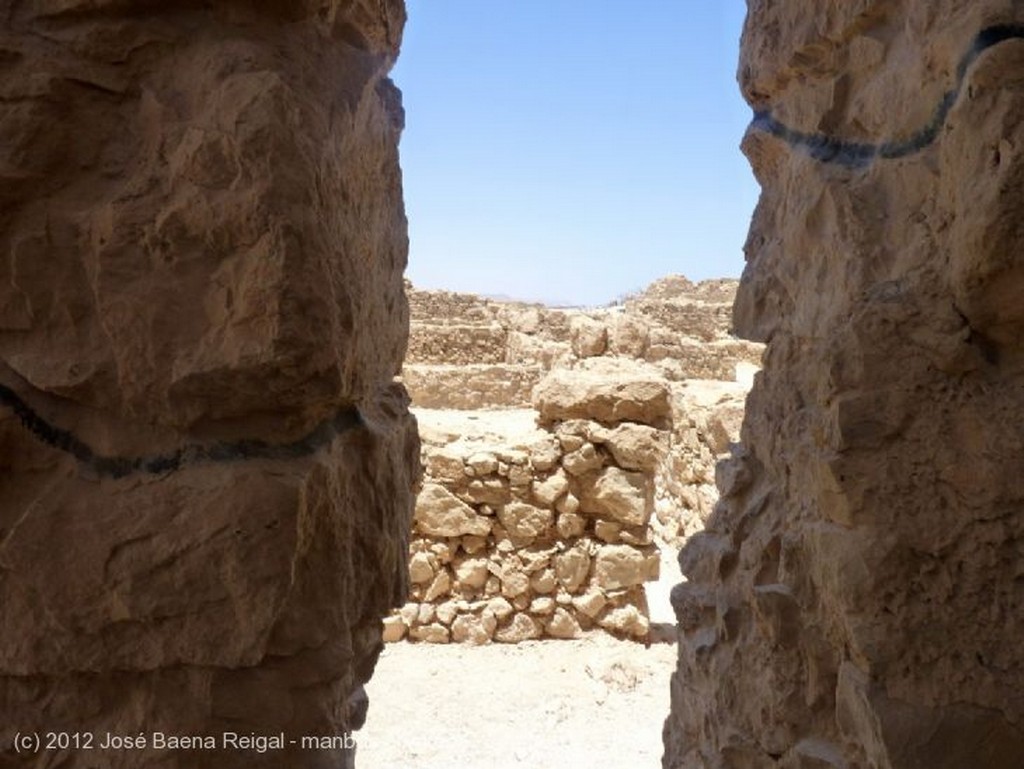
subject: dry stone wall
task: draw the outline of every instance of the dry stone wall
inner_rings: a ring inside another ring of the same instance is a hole
[[[594,626],[622,636],[647,637],[649,625],[643,582],[657,579],[661,562],[648,524],[654,508],[654,472],[668,451],[671,410],[668,383],[659,377],[643,377],[623,372],[614,378],[557,371],[536,389],[537,412],[507,413],[498,417],[505,425],[472,425],[469,418],[420,411],[426,477],[416,506],[410,564],[411,595],[408,603],[385,622],[385,638],[435,642],[512,643],[542,637],[571,638]]]
[[[398,92],[386,77],[397,51],[405,14],[401,1],[155,3],[131,0],[29,0],[4,4],[0,45],[0,535],[0,766],[349,767],[352,751],[210,749],[177,756],[155,748],[19,756],[12,749],[14,734],[63,730],[92,733],[197,735],[217,739],[224,732],[264,735],[337,735],[359,726],[365,706],[360,687],[370,677],[381,643],[380,618],[407,593],[406,553],[418,459],[418,437],[401,387],[392,384],[405,350],[408,317],[402,283],[407,241],[396,149],[403,118]]]
[[[592,628],[641,639],[651,627],[642,584],[658,577],[660,547],[677,544],[702,527],[715,502],[714,461],[737,436],[747,383],[735,381],[738,368],[754,368],[760,345],[738,342],[729,335],[728,316],[736,281],[710,281],[696,285],[675,275],[660,281],[618,307],[583,311],[501,302],[463,294],[409,289],[413,330],[403,377],[412,392],[422,435],[426,481],[418,500],[410,565],[412,591],[408,604],[386,621],[385,638],[446,642],[518,641],[538,637],[570,637]]]
[[[743,145],[763,189],[748,239],[746,268],[734,309],[739,333],[766,342],[765,365],[751,393],[742,431],[743,445],[716,472],[723,502],[679,556],[687,581],[672,593],[681,628],[679,671],[674,677],[663,765],[675,769],[1014,769],[1024,765],[1024,478],[1019,471],[1024,390],[1021,386],[1021,182],[1024,165],[1024,21],[1019,2],[920,0],[808,3],[750,1],[739,78],[756,116]]]
[[[590,358],[609,357],[647,362],[672,382],[696,379],[735,381],[737,366],[759,366],[761,346],[731,336],[730,308],[737,281],[721,280],[694,284],[680,276],[670,276],[612,308],[556,308],[487,299],[468,294],[409,289],[412,317],[409,348],[402,376],[415,404],[422,408],[489,409],[530,407],[532,390],[551,369],[573,367]]]

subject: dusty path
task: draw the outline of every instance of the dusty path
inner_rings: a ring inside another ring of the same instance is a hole
[[[535,641],[512,646],[497,644],[481,647],[400,643],[386,646],[369,686],[370,708],[366,726],[357,734],[359,769],[550,769],[599,766],[603,769],[657,769],[660,765],[662,724],[669,711],[669,680],[676,663],[676,644],[657,643],[649,647],[596,633],[575,641]],[[671,555],[665,558],[661,580],[650,591],[652,617],[656,622],[666,616],[667,586],[680,580]]]
[[[460,645],[395,644],[387,646],[369,686],[370,710],[366,725],[357,735],[359,769],[547,769],[600,766],[604,769],[655,769],[660,766],[662,724],[669,711],[669,677],[675,665],[676,645],[661,643],[647,648],[634,642],[616,641],[601,633],[577,640],[529,642],[513,646],[493,645],[477,648]]]

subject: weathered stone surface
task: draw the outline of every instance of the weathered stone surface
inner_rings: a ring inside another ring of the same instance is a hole
[[[640,551],[628,545],[615,545],[611,544],[600,547],[594,557],[594,583],[599,587],[606,590],[614,590],[641,585],[645,582],[656,580],[661,565],[657,550]]]
[[[494,634],[494,640],[501,643],[519,643],[523,641],[538,638],[543,630],[542,624],[530,615],[521,612],[515,614],[509,624],[498,629]]]
[[[497,624],[495,616],[488,611],[481,615],[463,614],[457,617],[452,624],[451,633],[451,640],[457,643],[468,643],[472,645],[483,645],[489,643],[493,637]]]
[[[545,533],[554,523],[554,514],[552,510],[514,501],[502,507],[497,514],[499,519],[511,536],[526,540],[531,540]]]
[[[578,476],[602,467],[603,459],[598,453],[594,445],[588,442],[581,445],[579,449],[565,454],[562,459],[563,468],[574,476]]]
[[[543,481],[536,481],[533,483],[532,490],[534,498],[541,504],[548,507],[552,507],[559,498],[569,491],[569,483],[565,473],[560,469]]]
[[[588,477],[581,491],[581,510],[585,513],[607,516],[615,520],[632,525],[645,525],[653,509],[653,491],[648,480],[643,474],[628,472],[617,467],[607,467],[598,474]]]
[[[462,586],[475,589],[479,589],[483,587],[489,575],[487,558],[467,558],[459,562],[455,568],[455,574]]]
[[[418,528],[428,534],[445,537],[455,537],[463,535],[485,535],[489,533],[492,525],[488,518],[477,514],[474,509],[460,500],[443,486],[433,483],[426,483],[417,498],[415,512],[415,521]]]
[[[729,281],[694,284],[680,278],[667,278],[618,307],[589,310],[557,310],[455,294],[410,290],[416,334],[404,372],[413,378],[445,370],[428,397],[415,392],[415,397],[446,409],[418,409],[428,484],[437,484],[492,524],[488,535],[429,534],[417,526],[410,549],[416,601],[432,596],[437,610],[422,621],[454,626],[448,617],[453,606],[457,616],[480,616],[477,601],[504,593],[511,611],[526,612],[541,620],[547,637],[551,606],[558,605],[589,630],[596,627],[601,611],[631,602],[644,614],[643,590],[634,590],[636,574],[620,579],[605,574],[606,583],[631,587],[600,587],[587,559],[600,543],[631,546],[642,555],[654,542],[675,541],[703,525],[717,497],[713,484],[715,457],[735,436],[736,421],[717,418],[726,397],[731,408],[742,401],[744,388],[731,382],[671,381],[691,376],[733,376],[733,346],[741,344],[727,337],[733,286]],[[671,411],[655,427],[632,421],[599,421],[586,411],[582,417],[538,422],[536,410],[515,408],[518,396],[500,391],[514,381],[515,371],[529,365],[543,370],[573,368],[572,376],[588,382],[620,383],[657,382],[669,388]],[[490,407],[481,410],[479,374],[486,367],[495,375],[485,398]],[[591,617],[576,607],[573,599],[593,588],[603,600],[586,600],[588,610],[600,605]],[[608,466],[630,474],[624,483],[605,477],[594,490],[599,471]],[[570,556],[559,575],[551,556],[579,546],[580,557]],[[606,346],[606,328],[619,328],[619,341],[614,351]],[[586,514],[581,514],[580,497],[587,488],[590,497]],[[640,475],[647,480],[636,486],[627,481]]]
[[[607,348],[608,336],[607,328],[604,323],[585,316],[574,316],[570,322],[571,341],[573,353],[579,358],[593,357],[603,355]]]
[[[386,77],[397,50],[405,13],[400,0],[308,3],[29,2],[5,4],[0,60],[0,456],[4,476],[0,504],[0,764],[20,764],[10,752],[14,730],[112,732],[341,734],[356,723],[348,699],[372,673],[382,634],[381,616],[407,593],[406,547],[419,449],[404,394],[394,387],[408,333],[401,275],[408,247],[396,150],[403,119],[398,92]],[[272,756],[227,750],[189,756],[193,767],[348,765],[351,756],[286,749]],[[75,768],[154,766],[179,760],[149,749],[108,754],[75,751],[38,761]]]
[[[533,405],[538,410],[541,420],[547,422],[570,419],[591,419],[608,424],[629,421],[658,426],[663,425],[672,414],[668,386],[665,381],[651,376],[616,374],[594,371],[562,369],[553,371],[538,384],[533,393]]]
[[[556,556],[554,560],[556,576],[560,584],[568,590],[573,591],[584,583],[589,573],[591,560],[587,546],[579,544],[567,551]]]
[[[568,639],[576,638],[580,635],[581,631],[579,624],[573,616],[563,608],[559,607],[554,610],[553,616],[545,623],[545,629],[548,635],[555,638]]]
[[[650,621],[635,605],[627,605],[611,609],[599,619],[599,626],[617,634],[642,638],[648,635],[650,628]]]
[[[618,426],[613,430],[601,433],[601,438],[617,464],[624,469],[649,472],[653,472],[669,453],[668,433],[648,426],[629,423],[625,423]]]
[[[393,616],[385,617],[383,621],[384,627],[382,633],[382,641],[386,643],[393,643],[401,640],[405,637],[408,627],[399,615]]]
[[[688,543],[682,559],[689,582],[674,595],[683,628],[663,765],[675,769],[761,766],[896,769],[1010,769],[1024,765],[1024,604],[1021,448],[1022,270],[1019,223],[1024,213],[1024,90],[1021,86],[1024,17],[1018,4],[993,1],[915,0],[812,4],[784,0],[750,3],[739,73],[746,97],[759,113],[743,145],[763,189],[747,243],[748,262],[734,308],[738,333],[768,343],[764,369],[754,382],[743,427],[744,452],[735,452],[719,477],[725,497],[707,521],[708,534]]]

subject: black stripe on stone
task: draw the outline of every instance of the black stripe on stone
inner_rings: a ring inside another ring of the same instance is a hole
[[[189,444],[170,453],[143,457],[113,457],[98,455],[92,448],[68,431],[52,425],[33,410],[11,388],[0,384],[0,404],[10,409],[18,418],[25,429],[42,442],[71,456],[101,477],[120,478],[135,474],[162,474],[175,471],[187,465],[243,461],[256,459],[291,460],[309,456],[328,444],[338,435],[363,424],[359,410],[353,407],[341,408],[333,418],[323,422],[305,436],[291,443],[273,444],[254,439],[206,444]]]
[[[865,167],[877,158],[886,159],[897,159],[917,153],[935,142],[961,92],[969,68],[983,52],[994,46],[1013,39],[1024,39],[1024,24],[1005,24],[988,27],[977,34],[968,50],[961,59],[957,68],[955,86],[945,93],[936,107],[928,124],[904,140],[875,143],[852,142],[819,133],[807,133],[796,130],[777,120],[769,109],[755,112],[750,128],[772,135],[818,161],[854,169]]]

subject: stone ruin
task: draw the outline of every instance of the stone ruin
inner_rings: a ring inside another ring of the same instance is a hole
[[[397,375],[408,338],[402,279],[407,243],[396,148],[403,121],[399,95],[386,76],[399,47],[405,11],[401,0],[319,0],[158,4],[139,0],[24,0],[4,7],[0,88],[0,462],[0,766],[351,767],[351,750],[194,751],[179,759],[151,748],[105,754],[68,750],[46,757],[14,751],[14,735],[64,728],[93,732],[340,734],[359,725],[388,610],[408,595],[408,543],[419,443]],[[715,472],[722,500],[680,553],[686,580],[674,593],[681,651],[665,733],[665,769],[1017,769],[1024,764],[1024,538],[1022,446],[1020,209],[1024,24],[1019,3],[1002,0],[857,0],[814,3],[749,1],[739,80],[756,114],[743,146],[764,189],[747,244],[748,264],[734,304],[736,331],[768,346],[743,419],[742,443]],[[414,333],[404,380],[424,406],[441,394],[463,409],[523,406],[558,359],[599,377],[590,359],[604,351],[656,368],[675,393],[701,365],[696,340],[639,331],[621,310],[567,315],[527,308],[520,326],[484,302],[470,387]],[[662,441],[661,425],[585,417],[552,420],[545,484],[565,469],[564,510],[577,479],[564,460],[589,444],[602,463],[587,472],[650,476],[615,457],[613,433],[625,428]],[[465,462],[465,484],[523,480],[521,457],[499,447]],[[519,560],[548,541],[519,546],[504,522],[427,477],[456,500],[455,515],[502,526]],[[506,521],[521,537],[530,518],[547,519],[530,479]],[[600,527],[642,553],[645,540],[619,510]],[[430,545],[416,575],[450,569]],[[674,396],[671,432],[718,432],[679,420]],[[568,605],[556,589],[545,627]],[[601,548],[596,515],[583,535]],[[464,539],[450,556],[474,556]],[[735,340],[701,341],[740,351]]]
[[[408,602],[385,621],[385,641],[516,642],[543,637],[571,638],[596,627],[627,638],[648,639],[650,622],[644,583],[658,578],[664,551],[701,527],[714,506],[714,462],[737,434],[746,385],[735,381],[737,370],[755,369],[761,346],[732,339],[728,324],[736,281],[709,281],[695,285],[680,276],[659,281],[621,306],[586,310],[543,307],[439,291],[410,290],[411,342],[401,376],[410,392],[421,432],[425,480],[417,500],[410,554],[411,591]]]

